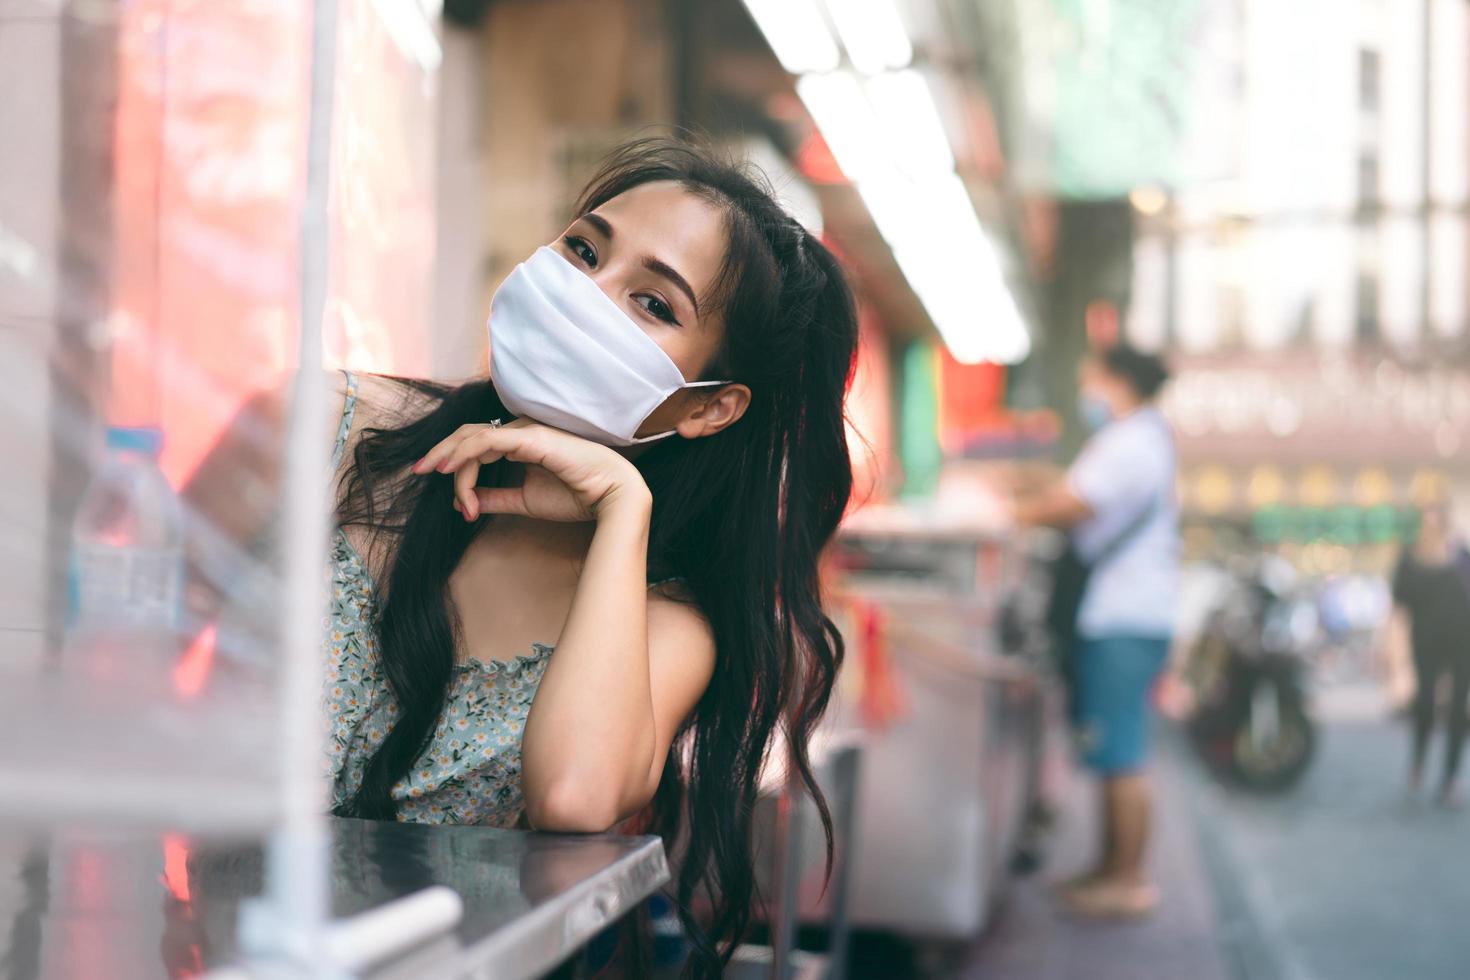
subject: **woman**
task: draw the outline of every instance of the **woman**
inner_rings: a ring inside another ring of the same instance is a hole
[[[1416,795],[1422,783],[1424,766],[1442,683],[1448,683],[1447,749],[1438,800],[1445,805],[1456,803],[1456,781],[1467,721],[1467,690],[1470,686],[1470,589],[1465,551],[1453,543],[1448,510],[1443,504],[1423,509],[1417,539],[1404,551],[1393,577],[1392,592],[1395,605],[1392,630],[1399,642],[1409,646],[1417,682],[1412,708],[1413,733],[1409,792]]]
[[[338,427],[338,524],[331,547],[333,591],[329,692],[334,813],[373,818],[602,832],[637,817],[639,827],[670,835],[686,812],[677,894],[701,972],[717,972],[746,923],[752,894],[751,818],[758,774],[776,728],[784,730],[800,777],[821,801],[806,759],[806,740],[827,704],[844,648],[820,601],[816,559],[844,513],[852,482],[842,408],[858,335],[853,296],[834,255],[780,209],[768,190],[737,169],[683,143],[640,140],[614,153],[587,187],[565,232],[516,269],[497,292],[490,316],[492,378],[454,387],[384,378],[346,378]],[[715,907],[708,932],[696,929],[687,912],[699,884],[709,884]]]

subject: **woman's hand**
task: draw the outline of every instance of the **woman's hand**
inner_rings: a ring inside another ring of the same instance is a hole
[[[440,443],[413,466],[413,473],[453,473],[455,506],[469,522],[492,512],[560,522],[595,521],[617,505],[647,503],[650,495],[641,475],[631,462],[613,450],[571,434],[527,420],[518,420],[499,427],[486,424],[467,424]],[[481,488],[475,486],[482,465],[503,459],[525,465],[525,477],[521,487]]]

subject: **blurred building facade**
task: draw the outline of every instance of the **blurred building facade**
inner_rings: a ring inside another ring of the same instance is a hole
[[[1180,433],[1187,517],[1204,528],[1232,523],[1255,541],[1288,546],[1325,570],[1360,561],[1379,567],[1412,524],[1411,508],[1430,499],[1470,495],[1461,443],[1470,429],[1466,190],[1470,177],[1467,7],[1456,0],[1303,0],[1291,3],[1239,0],[1065,2],[976,4],[984,27],[981,65],[996,102],[1010,185],[1025,203],[1018,226],[1040,312],[1039,356],[1018,372],[1033,382],[1028,392],[1070,417],[1074,364],[1088,346],[1122,335],[1142,347],[1166,351],[1177,371],[1166,406]],[[1064,450],[1081,439],[1074,422]]]
[[[1470,373],[1467,369],[1467,183],[1470,179],[1470,86],[1466,72],[1470,30],[1465,4],[1452,1],[1275,4],[1242,0],[1211,5],[1197,25],[1179,180],[1173,188],[1137,187],[1131,196],[1137,218],[1128,335],[1142,346],[1169,349],[1181,372],[1168,400],[1186,458],[1185,498],[1197,516],[1248,518],[1258,539],[1330,546],[1306,550],[1326,571],[1356,559],[1380,565],[1406,527],[1389,512],[1468,491],[1462,441],[1470,430]]]

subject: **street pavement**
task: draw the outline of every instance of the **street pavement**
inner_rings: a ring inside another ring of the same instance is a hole
[[[1181,778],[1181,761],[1172,753],[1158,764],[1154,836],[1148,863],[1165,899],[1154,916],[1138,922],[1091,922],[1069,915],[1056,900],[1055,884],[1088,869],[1098,834],[1094,785],[1074,772],[1064,782],[1058,822],[1042,873],[1014,881],[988,932],[970,948],[953,977],[973,980],[1231,980],[1217,933],[1216,899],[1197,834],[1188,780]]]
[[[1165,732],[1158,760],[1158,828],[1150,863],[1165,898],[1158,915],[1140,924],[1081,923],[1059,908],[1051,893],[1052,883],[1083,868],[1094,833],[1090,786],[1077,776],[1068,781],[1061,824],[1044,874],[1016,882],[990,932],[967,951],[954,976],[974,980],[1455,980],[1470,976],[1470,813],[1406,799],[1403,786],[1408,734],[1402,722],[1390,720],[1375,690],[1360,686],[1330,690],[1319,697],[1322,728],[1318,755],[1301,784],[1280,797],[1257,796],[1224,787],[1202,771],[1181,735]]]
[[[1470,975],[1470,811],[1441,808],[1422,798],[1410,800],[1404,792],[1408,743],[1406,724],[1388,719],[1386,709],[1360,710],[1369,697],[1352,689],[1327,693],[1321,699],[1323,734],[1315,764],[1293,792],[1276,798],[1255,798],[1224,790],[1191,767],[1182,773],[1194,785],[1195,817],[1216,892],[1222,949],[1236,976],[1248,980],[1462,980]]]

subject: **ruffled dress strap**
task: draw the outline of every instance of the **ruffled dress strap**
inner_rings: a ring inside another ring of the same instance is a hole
[[[332,471],[336,472],[339,468],[346,448],[355,412],[355,408],[358,395],[358,380],[355,374],[347,369],[341,371],[345,381],[345,397],[342,415],[334,446],[332,458]]]

